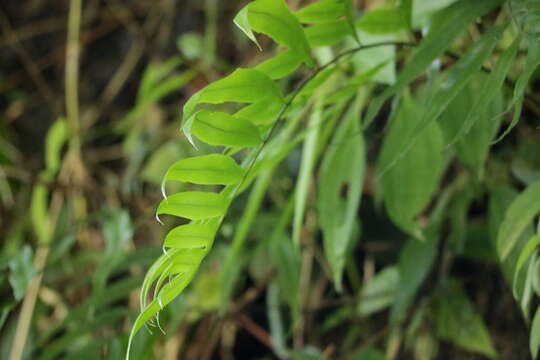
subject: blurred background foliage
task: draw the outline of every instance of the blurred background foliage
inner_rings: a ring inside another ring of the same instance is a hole
[[[162,252],[164,229],[155,219],[155,209],[162,197],[160,187],[165,171],[176,160],[211,150],[202,143],[195,150],[179,132],[180,105],[197,90],[242,66],[252,66],[265,57],[231,22],[245,1],[191,0],[84,0],[78,14],[76,1],[10,0],[0,3],[0,105],[0,359],[119,359],[124,357],[130,327],[139,310],[137,294],[146,270]],[[331,271],[314,218],[316,202],[311,196],[307,209],[301,256],[296,256],[289,226],[294,204],[293,193],[302,160],[301,147],[293,148],[273,174],[258,179],[251,194],[242,194],[232,205],[213,249],[190,288],[160,313],[159,324],[143,329],[134,341],[131,359],[340,359],[363,360],[394,359],[529,359],[529,330],[520,308],[530,307],[531,295],[518,305],[511,289],[514,268],[500,270],[493,241],[505,209],[518,191],[540,179],[538,120],[540,106],[530,99],[525,104],[523,119],[513,133],[497,145],[483,176],[489,137],[473,136],[474,144],[457,143],[454,149],[462,163],[452,163],[440,179],[403,179],[427,187],[451,183],[447,210],[440,220],[444,243],[418,242],[395,226],[380,206],[380,197],[374,189],[374,149],[381,147],[381,123],[367,130],[369,164],[353,242],[347,252],[342,293],[333,288]],[[355,93],[361,83],[370,88],[393,83],[402,60],[394,48],[378,48],[353,56],[352,86],[328,95],[328,102]],[[446,8],[453,0],[415,1],[412,27],[418,34],[439,10]],[[444,116],[459,117],[479,92],[475,80],[454,101]],[[233,283],[223,283],[222,274],[232,241],[242,246],[235,250]],[[475,24],[451,49],[461,55],[483,29]],[[397,1],[359,0],[354,5],[358,16],[371,9],[395,5]],[[368,42],[402,38],[400,23],[392,36],[359,31],[360,40]],[[502,112],[502,99],[490,105],[480,121],[486,121]],[[81,23],[76,49],[70,35],[68,18]],[[509,78],[520,76],[526,56],[521,50]],[[415,98],[404,96],[406,110],[397,116],[415,116]],[[431,140],[454,135],[459,129],[430,130]],[[250,196],[264,196],[259,210],[250,214]],[[449,154],[438,148],[433,164],[448,162]],[[289,0],[289,8],[296,10],[312,1]],[[357,69],[377,68],[370,78],[359,76]],[[269,38],[259,37],[260,46],[267,51],[273,47]],[[77,75],[69,63],[77,59],[68,49],[80,53]],[[506,7],[490,17],[510,17]],[[530,228],[520,241],[525,243],[536,229]],[[539,265],[536,253],[525,268]],[[332,117],[343,109],[336,107],[323,115]],[[376,26],[366,20],[359,28]],[[390,127],[389,134],[407,130]],[[502,39],[505,50],[513,39]],[[490,182],[480,186],[475,176]],[[401,185],[381,183],[382,189]],[[176,184],[176,191],[190,185]],[[392,116],[390,106],[382,111]],[[330,55],[320,51],[319,59]],[[165,229],[173,224],[166,218]],[[406,326],[394,326],[398,320]]]

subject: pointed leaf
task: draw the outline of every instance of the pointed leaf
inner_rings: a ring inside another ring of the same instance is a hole
[[[256,31],[267,35],[279,44],[287,47],[294,52],[309,66],[314,66],[314,62],[310,54],[310,49],[302,27],[295,15],[290,12],[286,5],[284,0],[255,0],[248,5],[248,18],[251,28]]]
[[[396,118],[392,120],[383,144],[378,163],[380,178],[378,193],[382,196],[389,215],[393,222],[405,231],[418,238],[422,237],[420,227],[414,222],[415,218],[428,204],[439,183],[444,163],[442,154],[443,144],[442,133],[436,123],[431,123],[419,137],[409,152],[401,155],[403,143],[413,134],[420,119],[418,115],[422,107],[417,103],[406,93],[398,110]],[[394,166],[388,167],[395,157],[399,157]],[[388,172],[382,172],[387,168]]]
[[[436,326],[439,337],[453,342],[457,345],[467,350],[484,355],[492,359],[496,358],[497,354],[488,331],[482,319],[478,314],[462,289],[455,284],[451,288],[443,290],[438,301],[434,305],[434,314]]]

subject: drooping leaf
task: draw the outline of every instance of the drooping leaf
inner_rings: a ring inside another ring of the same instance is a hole
[[[191,133],[203,141],[211,145],[235,146],[244,147],[250,147],[258,145],[262,142],[259,130],[255,126],[245,119],[232,116],[226,113],[218,112],[211,112],[207,110],[202,110],[193,117],[193,122],[191,126]]]
[[[250,40],[254,42],[261,51],[262,49],[258,42],[249,22],[248,13],[248,7],[246,6],[239,11],[233,20],[234,22]]]
[[[451,102],[463,89],[480,68],[485,59],[491,54],[503,31],[506,27],[506,24],[492,28],[488,33],[483,35],[481,39],[473,45],[463,57],[441,77],[438,91],[431,95],[427,102],[425,111],[423,111],[420,120],[410,134],[412,136],[405,139],[403,146],[399,151],[399,156],[404,156],[411,148],[429,124],[437,120]],[[391,167],[399,157],[397,157],[388,165]]]
[[[485,113],[493,101],[499,101],[497,97],[506,77],[519,48],[520,39],[516,38],[511,45],[501,56],[488,77],[483,82],[482,89],[476,93],[479,95],[473,105],[465,109],[467,114],[456,136],[448,142],[453,143],[466,135],[473,127],[476,122],[485,117]],[[488,117],[492,123],[496,121],[495,117],[501,114],[494,114]]]
[[[502,2],[502,0],[481,0],[475,1],[461,0],[453,5],[442,13],[438,19],[438,22],[421,42],[410,60],[402,71],[397,79],[395,84],[385,90],[371,102],[366,115],[365,126],[369,125],[380,110],[385,101],[397,93],[401,92],[404,88],[425,71],[432,62],[450,47],[459,34],[465,30],[467,26],[479,17],[487,13],[492,10]]]
[[[438,299],[434,305],[433,310],[437,332],[439,337],[445,340],[451,341],[457,345],[467,350],[484,355],[492,359],[496,358],[497,354],[488,331],[482,319],[478,314],[462,289],[455,284],[453,284],[442,290]]]
[[[518,78],[516,82],[512,99],[510,103],[509,107],[514,107],[514,112],[512,120],[510,124],[495,142],[497,142],[504,138],[517,124],[520,118],[522,110],[523,102],[525,96],[525,92],[532,76],[540,64],[540,42],[536,39],[528,39],[527,58],[523,70]]]
[[[446,109],[439,118],[439,124],[444,133],[447,144],[453,143],[458,156],[462,163],[471,169],[477,171],[480,176],[483,172],[483,167],[493,140],[500,123],[502,109],[502,93],[500,88],[492,89],[488,89],[492,94],[489,103],[483,106],[483,110],[475,115],[476,118],[469,131],[462,138],[458,134],[466,126],[467,116],[477,107],[479,98],[484,96],[485,85],[489,80],[488,76],[478,73],[473,78],[467,86],[459,92],[456,96],[448,105]]]
[[[282,103],[283,99],[280,91],[278,87],[271,78],[259,71],[254,69],[240,68],[223,78],[208,85],[192,96],[184,106],[183,111],[183,122],[187,122],[194,113],[197,105],[202,103],[219,104],[226,102],[255,103],[266,100],[269,100]]]
[[[350,113],[338,128],[323,158],[319,176],[317,206],[321,227],[323,231],[324,251],[333,273],[336,289],[341,290],[341,280],[347,254],[346,252],[352,240],[354,224],[360,201],[363,185],[365,163],[364,144],[363,137],[359,129],[358,118]],[[343,194],[344,186],[347,190],[347,194]]]
[[[528,305],[531,299],[532,295],[528,288],[528,269],[524,266],[516,275],[516,268],[519,258],[521,250],[525,247],[527,242],[533,234],[532,223],[518,236],[516,244],[505,259],[501,261],[501,269],[507,283],[512,286],[513,291],[515,298],[519,300],[525,317],[528,318],[529,309]],[[489,209],[488,213],[489,217],[489,227],[494,249],[497,249],[497,240],[499,229],[505,218],[506,213],[511,205],[517,198],[518,192],[508,185],[494,187],[490,194]],[[496,256],[500,259],[500,255]]]
[[[205,185],[216,184],[224,185],[237,183],[241,180],[244,173],[242,169],[231,157],[220,154],[209,154],[211,155],[198,156],[180,160],[170,167],[163,181],[179,181]]]
[[[208,192],[192,191],[194,192],[185,192],[174,194],[161,201],[158,207],[157,212],[158,215],[167,214],[194,220],[198,220],[221,216],[225,213],[228,205],[228,200],[225,195]]]
[[[389,8],[383,8],[371,10],[367,12],[356,22],[356,26],[363,31],[372,34],[384,34],[395,33],[407,28],[407,23],[404,15],[400,7],[393,7]]]
[[[428,204],[437,187],[442,173],[444,162],[442,154],[443,144],[443,137],[437,123],[431,123],[425,131],[419,136],[417,141],[409,152],[401,156],[402,147],[407,138],[413,134],[421,117],[417,114],[422,111],[420,104],[413,100],[409,94],[405,93],[402,103],[398,109],[396,118],[391,120],[390,126],[384,140],[377,166],[380,176],[378,193],[381,195],[388,213],[393,222],[406,232],[418,238],[422,237],[420,228],[415,222],[415,218]],[[388,167],[391,161],[397,156],[401,157],[394,166]],[[384,169],[390,169],[383,174]]]
[[[296,17],[287,7],[284,0],[255,0],[247,5],[247,23],[245,20],[246,16],[246,12],[245,8],[240,11],[240,17],[238,17],[236,23],[250,39],[254,36],[252,30],[267,35],[279,44],[287,47],[296,54],[301,60],[309,66],[314,66],[314,62],[310,54],[310,48],[301,25]]]
[[[506,211],[504,219],[499,228],[497,239],[497,247],[500,258],[504,260],[515,246],[517,241],[524,230],[540,212],[540,181],[527,187],[523,192],[519,194]]]

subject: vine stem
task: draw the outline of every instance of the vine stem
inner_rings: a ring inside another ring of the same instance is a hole
[[[309,76],[300,83],[282,107],[276,117],[276,120],[270,129],[267,136],[257,150],[255,155],[247,169],[241,181],[231,194],[232,199],[238,190],[242,187],[244,183],[266,145],[273,136],[275,132],[285,120],[285,116],[284,115],[293,103],[296,98],[308,83],[323,71],[340,61],[341,59],[354,54],[360,51],[383,46],[405,46],[412,47],[417,45],[415,43],[409,42],[386,41],[363,45],[350,49],[339,54],[330,61],[314,70]]]

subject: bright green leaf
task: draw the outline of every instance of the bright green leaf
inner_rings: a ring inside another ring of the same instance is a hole
[[[372,34],[388,34],[397,32],[407,28],[407,23],[403,13],[400,7],[394,7],[388,8],[375,9],[367,12],[356,22],[356,26],[363,31]]]
[[[255,126],[248,121],[241,118],[234,117],[228,114],[219,112],[211,112],[206,110],[202,110],[195,115],[191,130],[193,134],[203,141],[211,145],[235,146],[248,147],[259,145],[262,142],[259,131]]]
[[[221,216],[225,213],[228,205],[228,200],[226,196],[210,192],[200,192],[195,191],[191,192],[183,192],[172,195],[161,201],[157,210],[157,215],[166,214],[182,217],[193,220],[198,220]]]
[[[210,184],[219,184],[224,185],[237,183],[242,179],[243,173],[242,169],[231,157],[219,154],[208,155],[193,157],[180,160],[170,167],[163,181],[179,181],[205,185]]]
[[[300,9],[296,14],[300,22],[310,24],[327,22],[331,22],[345,15],[345,10],[343,2],[338,0],[319,0],[321,1],[314,2]]]

